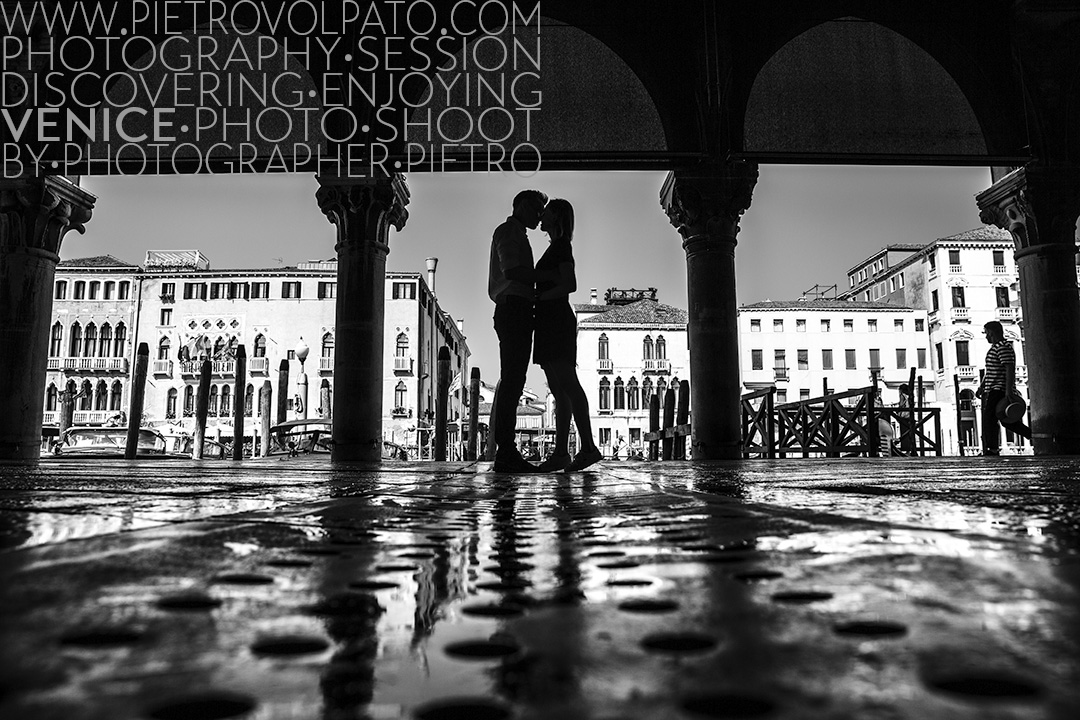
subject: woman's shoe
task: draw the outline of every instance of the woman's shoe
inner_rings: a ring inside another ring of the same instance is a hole
[[[560,454],[554,454],[542,462],[538,467],[540,472],[556,472],[564,469],[571,464],[572,459],[568,452]]]
[[[571,463],[565,469],[566,472],[576,472],[584,469],[603,459],[601,452],[596,446],[590,449],[581,451],[576,455]]]

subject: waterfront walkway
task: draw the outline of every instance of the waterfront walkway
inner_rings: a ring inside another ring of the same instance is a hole
[[[0,466],[0,717],[12,720],[167,719],[525,719],[868,718],[1075,718],[1080,712],[1080,460],[1013,457],[754,461],[723,463],[602,463],[591,473],[510,477],[491,473],[489,464],[399,463],[376,468],[332,466],[312,460],[157,462],[47,460],[35,467]]]

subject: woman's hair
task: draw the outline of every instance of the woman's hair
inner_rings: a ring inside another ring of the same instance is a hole
[[[554,213],[563,237],[568,241],[572,241],[574,229],[574,213],[572,205],[566,200],[561,198],[553,198],[547,205],[546,209],[550,209]]]

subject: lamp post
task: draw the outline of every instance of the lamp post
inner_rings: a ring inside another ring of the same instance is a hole
[[[296,358],[300,361],[301,367],[297,380],[298,397],[300,406],[296,411],[297,419],[307,419],[308,393],[308,383],[304,368],[304,364],[308,356],[310,349],[301,336],[298,344],[294,350]]]

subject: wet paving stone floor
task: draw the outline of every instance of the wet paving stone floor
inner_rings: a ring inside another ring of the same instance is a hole
[[[808,718],[1074,718],[1080,716],[1080,459],[1014,458],[748,461],[725,463],[603,463],[586,473],[515,476],[491,473],[489,463],[341,466],[304,458],[269,462],[150,462],[46,460],[35,466],[0,465],[0,719],[264,719],[381,720]]]

